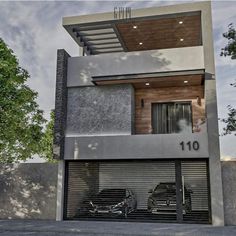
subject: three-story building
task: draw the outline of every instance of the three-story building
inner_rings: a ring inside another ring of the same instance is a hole
[[[83,55],[71,58],[65,50],[58,50],[56,92],[54,153],[59,162],[57,213],[57,219],[94,219],[150,221],[211,223],[215,225],[224,225],[224,219],[218,129],[214,58],[212,36],[211,7],[209,2],[194,3],[132,10],[130,15],[115,12],[63,18],[63,26],[83,51]]]

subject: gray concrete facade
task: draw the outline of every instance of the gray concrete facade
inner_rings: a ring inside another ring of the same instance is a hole
[[[58,165],[57,186],[57,190],[56,207],[56,220],[59,221],[63,220],[63,213],[64,207],[61,206],[64,206],[64,199],[65,181],[65,164],[64,160],[60,160],[59,162],[58,160]]]
[[[203,46],[197,46],[195,47],[173,48],[169,49],[155,50],[119,53],[99,55],[83,57],[71,57],[68,61],[68,72],[67,85],[68,87],[83,86],[94,85],[92,82],[93,77],[103,77],[129,75],[134,75],[156,73],[156,74],[186,71],[185,74],[192,71],[204,70],[204,63]]]
[[[209,155],[207,145],[208,142],[206,133],[200,134],[194,133],[191,135],[177,134],[155,135],[123,135],[103,136],[65,137],[65,152],[64,156],[65,160],[87,160],[122,159],[142,159],[149,158],[153,159],[190,158],[207,158]],[[190,141],[193,142],[198,140],[199,146],[199,150],[187,150],[183,151],[180,144],[182,141],[186,143]]]

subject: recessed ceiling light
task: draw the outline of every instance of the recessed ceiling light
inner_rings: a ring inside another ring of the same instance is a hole
[[[185,79],[184,83],[188,83],[187,79],[186,81]]]
[[[135,25],[132,27],[135,29],[137,29],[137,26]]]
[[[185,40],[182,38],[179,40],[182,42]]]
[[[183,24],[183,21],[179,21],[179,24]]]
[[[147,83],[144,84],[147,86],[149,86],[151,84],[147,82]]]
[[[139,45],[142,45],[144,43],[140,42],[139,41]]]

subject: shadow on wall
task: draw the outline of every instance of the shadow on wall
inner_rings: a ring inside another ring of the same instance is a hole
[[[29,163],[25,164],[4,164],[0,165],[0,219],[55,219],[56,215],[56,206],[57,172],[57,164],[41,163]]]
[[[73,85],[79,81],[85,85],[91,82],[92,77],[96,76],[97,77],[109,76],[113,75],[117,76],[139,74],[147,73],[164,72],[171,70],[176,70],[176,66],[183,62],[179,62],[181,57],[176,57],[175,60],[177,64],[173,67],[172,62],[169,58],[173,56],[166,57],[168,56],[160,51],[154,50],[152,51],[131,52],[127,53],[117,53],[111,54],[97,55],[94,57],[79,57],[72,59],[74,62],[72,65],[69,78],[69,85]]]

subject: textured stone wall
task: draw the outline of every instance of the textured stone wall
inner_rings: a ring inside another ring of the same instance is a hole
[[[57,62],[56,81],[56,85],[55,106],[55,115],[54,136],[54,145],[53,150],[55,159],[63,159],[64,151],[64,135],[66,119],[66,114],[67,108],[66,110],[67,98],[67,67],[69,55],[64,49],[61,49],[57,51]]]
[[[0,165],[0,219],[55,219],[56,215],[56,199],[57,177],[57,164],[39,163],[29,163],[25,164],[4,164]]]
[[[133,127],[133,122],[132,103],[134,102],[134,98],[133,87],[127,84],[125,85],[114,85],[106,86],[86,87],[68,88],[67,118],[67,122],[66,135],[89,135],[94,134],[98,135],[121,134],[131,134]]]
[[[223,161],[221,162],[222,166],[222,172],[223,192],[224,208],[225,224],[228,225],[236,225],[236,161]]]

